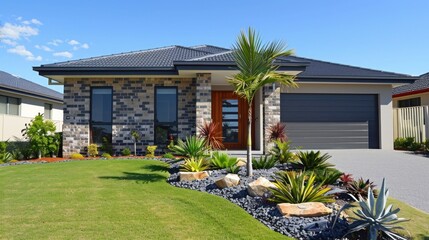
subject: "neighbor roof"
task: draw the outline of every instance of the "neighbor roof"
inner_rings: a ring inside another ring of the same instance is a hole
[[[421,92],[427,90],[429,91],[429,72],[422,75],[412,84],[405,85],[394,88],[392,94],[393,92],[394,98],[395,96],[397,97],[407,95],[416,94]]]
[[[30,95],[45,98],[51,100],[59,101],[63,102],[63,94],[43,86],[37,84],[28,80],[18,77],[12,75],[4,71],[0,71],[0,89],[2,89],[14,92],[20,94]]]
[[[43,65],[33,68],[42,75],[60,75],[65,72],[71,75],[81,73],[89,73],[100,71],[121,71],[125,74],[138,73],[145,71],[152,71],[152,73],[158,73],[155,71],[170,71],[170,74],[177,74],[179,69],[201,69],[202,66],[218,66],[222,66],[230,68],[236,66],[234,62],[233,51],[229,49],[210,45],[202,45],[190,47],[176,46],[167,47],[131,52],[110,55]],[[282,66],[291,68],[295,67],[302,71],[298,76],[298,80],[305,81],[311,81],[328,79],[343,79],[347,78],[364,79],[387,79],[399,82],[411,83],[416,78],[409,75],[394,73],[328,62],[295,56],[291,56],[277,59],[276,63]]]

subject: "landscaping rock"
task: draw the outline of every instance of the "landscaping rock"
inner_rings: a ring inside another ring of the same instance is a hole
[[[265,193],[269,192],[269,188],[275,188],[276,186],[271,182],[267,179],[263,177],[259,177],[258,179],[248,184],[248,188],[247,189],[250,196],[256,197],[260,197],[264,196]]]
[[[242,158],[238,158],[238,161],[236,165],[239,167],[244,166],[245,166],[247,161],[245,160],[247,159]]]
[[[294,216],[299,217],[318,217],[328,215],[332,213],[332,209],[326,207],[323,203],[315,202],[306,202],[308,203],[303,203],[295,204],[285,203],[277,204],[277,208],[283,216],[288,217]]]
[[[227,174],[227,175],[221,178],[216,181],[215,182],[216,186],[220,188],[220,189],[227,188],[231,187],[236,186],[239,184],[240,179],[238,175],[236,174]]]
[[[201,172],[179,172],[179,175],[180,181],[188,181],[201,180],[206,178],[209,177],[208,173],[205,171]]]

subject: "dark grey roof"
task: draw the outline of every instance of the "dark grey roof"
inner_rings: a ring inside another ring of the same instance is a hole
[[[0,71],[0,88],[6,89],[14,92],[36,96],[58,101],[63,101],[63,94],[43,86],[37,84],[28,80],[18,77],[12,75],[4,71]]]
[[[229,51],[229,49],[224,48],[216,46],[210,45],[200,45],[196,46],[189,47],[191,48],[204,51],[209,52],[213,54],[219,53],[222,52]]]
[[[412,92],[427,89],[429,89],[429,72],[427,73],[422,75],[412,84],[404,85],[394,88],[392,92],[393,94],[394,95],[395,95]]]
[[[232,50],[228,49],[209,45],[201,45],[192,47],[174,46],[131,52],[77,60],[43,65],[33,68],[44,76],[49,74],[42,71],[53,71],[57,70],[62,71],[86,71],[101,71],[113,68],[125,71],[129,71],[133,69],[138,69],[143,71],[154,70],[167,71],[165,70],[175,71],[177,66],[184,65],[226,64],[233,65],[234,61]],[[294,56],[277,59],[279,63],[284,63],[289,66],[298,66],[305,67],[305,71],[298,75],[299,78],[308,80],[312,78],[356,78],[405,79],[406,82],[413,82],[408,79],[416,79],[408,75],[382,71],[352,66]]]

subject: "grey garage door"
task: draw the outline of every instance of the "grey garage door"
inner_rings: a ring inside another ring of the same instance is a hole
[[[293,147],[300,147],[304,149],[348,149],[379,148],[379,128],[378,105],[378,96],[373,94],[299,94],[281,93],[281,122],[286,123],[286,133]]]

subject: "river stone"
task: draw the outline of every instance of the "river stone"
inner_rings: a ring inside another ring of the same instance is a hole
[[[248,184],[248,186],[247,190],[249,195],[255,197],[260,197],[264,196],[264,193],[269,192],[269,188],[275,188],[276,186],[271,182],[267,179],[263,177],[259,177],[258,179]]]
[[[179,172],[179,175],[180,181],[186,181],[201,180],[206,178],[209,177],[208,173],[205,171],[201,171],[203,172]]]
[[[288,217],[296,216],[297,217],[318,217],[330,214],[332,213],[332,209],[326,207],[323,203],[317,202],[308,202],[306,203],[293,204],[287,203],[283,203],[277,204],[277,208],[283,216]]]
[[[227,175],[221,178],[216,181],[215,182],[216,185],[221,189],[230,187],[237,186],[240,180],[239,176],[236,174],[227,174]]]

